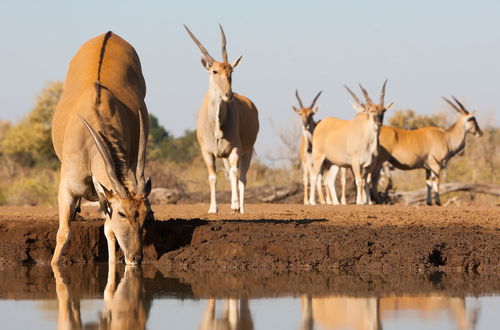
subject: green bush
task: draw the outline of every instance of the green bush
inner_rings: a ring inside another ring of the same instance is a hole
[[[149,118],[150,130],[148,144],[148,159],[155,160],[168,160],[177,163],[189,163],[196,157],[200,155],[198,149],[198,145],[196,139],[196,132],[193,130],[185,130],[184,135],[177,138],[174,138],[164,127],[159,124],[157,117],[152,114],[149,114]]]

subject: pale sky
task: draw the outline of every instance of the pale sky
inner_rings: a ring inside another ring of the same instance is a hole
[[[374,99],[378,99],[381,83],[388,77],[386,100],[396,102],[392,109],[411,108],[422,114],[432,114],[447,108],[440,97],[454,95],[474,109],[481,124],[500,122],[498,107],[495,102],[500,92],[500,0],[454,0],[412,1],[392,0],[370,1],[260,1],[41,1],[1,0],[0,8],[0,119],[19,120],[32,108],[36,96],[48,81],[63,80],[71,58],[85,41],[111,29],[134,46],[141,60],[148,91],[146,101],[150,112],[156,115],[164,127],[178,137],[186,128],[195,129],[197,112],[208,83],[207,73],[200,63],[200,52],[181,26],[186,23],[214,57],[220,59],[220,38],[218,23],[222,24],[226,32],[230,61],[243,54],[243,60],[233,73],[233,90],[250,98],[259,110],[261,128],[256,146],[257,153],[263,155],[279,145],[268,118],[284,127],[299,123],[290,106],[296,104],[294,90],[298,88],[305,104],[320,90],[324,91],[317,104],[322,105],[317,117],[336,116],[347,120],[355,116],[342,83],[355,88],[358,82],[363,83]]]

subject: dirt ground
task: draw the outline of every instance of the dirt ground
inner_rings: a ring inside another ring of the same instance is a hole
[[[313,269],[352,273],[431,272],[440,271],[469,274],[500,274],[500,208],[456,207],[367,206],[307,206],[295,204],[248,204],[245,215],[233,215],[227,204],[220,205],[220,214],[208,216],[206,204],[153,206],[157,221],[148,223],[145,234],[144,263],[172,271],[197,270],[245,271],[259,269],[279,272],[292,270]],[[9,266],[17,264],[47,264],[53,251],[57,226],[57,209],[37,207],[0,207],[0,265]],[[77,221],[73,223],[69,244],[64,251],[63,263],[107,261],[106,241],[103,232],[103,223],[93,207],[85,207]]]

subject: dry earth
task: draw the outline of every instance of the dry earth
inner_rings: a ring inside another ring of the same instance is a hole
[[[248,204],[246,215],[232,215],[227,204],[222,204],[219,215],[207,215],[207,204],[153,206],[157,220],[147,225],[145,236],[145,263],[176,272],[186,270],[212,270],[245,271],[250,269],[269,270],[277,272],[305,269],[313,269],[352,273],[431,272],[439,271],[497,276],[500,272],[500,208],[381,206],[306,206],[294,204]],[[47,264],[54,249],[57,227],[57,209],[37,207],[0,207],[0,264],[7,266],[18,264]],[[103,233],[103,221],[99,219],[95,209],[87,206],[73,224],[69,244],[64,251],[64,263],[107,261],[106,241]]]

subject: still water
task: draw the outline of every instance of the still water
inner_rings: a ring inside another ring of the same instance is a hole
[[[438,276],[407,278],[407,276],[373,277],[302,272],[290,274],[220,274],[180,272],[175,274],[149,267],[135,268],[120,266],[95,265],[91,266],[78,265],[53,268],[40,267],[5,269],[0,272],[0,329],[256,329],[500,329],[500,297],[498,293],[498,278],[487,278],[486,283],[462,278],[454,279],[442,274]]]

